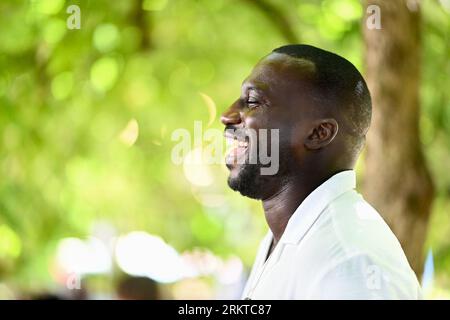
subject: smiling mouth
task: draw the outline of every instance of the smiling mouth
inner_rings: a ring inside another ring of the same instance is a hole
[[[245,156],[248,150],[249,142],[245,140],[240,139],[236,136],[229,134],[225,134],[227,145],[227,151],[225,161],[228,167],[233,166],[244,163],[246,158]]]

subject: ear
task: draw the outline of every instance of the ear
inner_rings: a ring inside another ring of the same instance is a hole
[[[305,148],[311,150],[318,150],[326,146],[331,143],[336,136],[338,132],[338,124],[336,120],[332,118],[327,119],[322,119],[318,120],[313,124],[312,128],[305,141]]]

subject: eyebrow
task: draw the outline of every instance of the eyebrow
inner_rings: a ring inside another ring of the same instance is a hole
[[[264,83],[257,81],[253,81],[250,83],[245,82],[248,80],[244,80],[244,81],[242,84],[242,91],[245,92],[252,90],[259,92],[260,92],[263,94],[265,94],[267,90],[268,85]]]

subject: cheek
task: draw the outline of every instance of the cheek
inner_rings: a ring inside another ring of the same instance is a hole
[[[304,126],[300,126],[299,125],[294,127],[290,135],[290,145],[297,160],[301,160],[305,157],[306,151],[304,144],[307,137],[307,131]]]
[[[266,114],[261,113],[263,112],[257,112],[260,110],[252,110],[246,114],[244,121],[245,123],[245,127],[257,130],[260,129],[265,129],[269,128],[269,120],[268,122],[269,116]]]

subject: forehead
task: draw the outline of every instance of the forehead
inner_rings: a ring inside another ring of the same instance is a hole
[[[298,88],[299,83],[315,74],[316,68],[315,64],[308,60],[289,56],[285,54],[276,53],[272,53],[259,61],[250,74],[243,83],[242,89],[254,88],[275,93],[288,90],[294,86]]]

